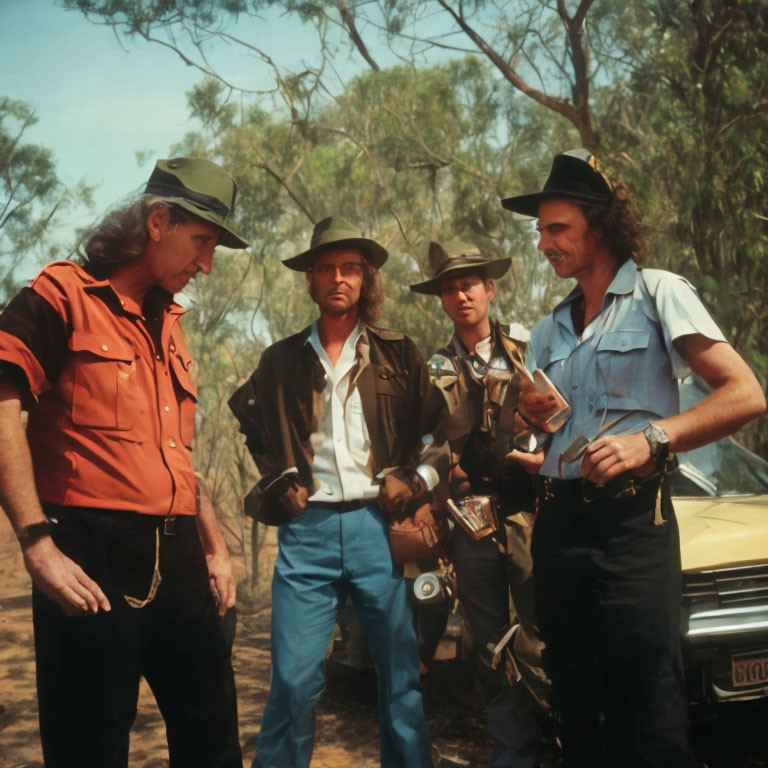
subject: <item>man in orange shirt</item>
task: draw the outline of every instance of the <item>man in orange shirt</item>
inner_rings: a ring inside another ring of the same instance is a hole
[[[221,167],[200,158],[180,158],[158,162],[143,193],[135,202],[108,214],[87,239],[85,265],[63,260],[49,265],[9,303],[0,320],[0,503],[14,525],[32,581],[41,739],[46,767],[124,768],[128,763],[129,732],[135,716],[140,676],[147,678],[166,723],[171,766],[241,766],[233,672],[219,617],[234,605],[235,588],[227,550],[212,508],[196,481],[191,456],[197,393],[191,375],[192,363],[178,319],[184,312],[172,297],[200,272],[210,274],[216,244],[242,249],[248,245],[226,223],[235,201],[236,184]],[[20,411],[30,412],[25,435]]]

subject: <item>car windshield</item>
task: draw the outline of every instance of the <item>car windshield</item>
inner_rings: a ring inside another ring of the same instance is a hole
[[[726,438],[697,449],[677,455],[681,466],[672,476],[671,491],[673,496],[735,496],[768,494],[768,463],[730,438]],[[680,402],[681,410],[687,409],[705,397],[709,391],[705,384],[691,376],[680,383]]]

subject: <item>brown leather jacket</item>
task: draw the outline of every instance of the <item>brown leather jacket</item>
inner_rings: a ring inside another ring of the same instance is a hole
[[[300,484],[312,489],[311,468],[314,454],[309,437],[318,430],[325,384],[324,369],[308,340],[311,329],[307,327],[299,333],[275,343],[262,353],[258,366],[250,377],[231,397],[229,405],[238,420],[247,445],[262,476],[261,485],[269,486],[269,481],[292,467],[297,469]],[[422,356],[413,341],[402,333],[366,325],[365,344],[352,380],[360,393],[364,416],[371,441],[373,477],[389,468],[405,465],[414,466],[421,446],[420,437],[434,429],[444,408],[443,398],[431,384]],[[290,517],[276,496],[265,492],[261,496],[257,519],[268,524],[279,524]]]

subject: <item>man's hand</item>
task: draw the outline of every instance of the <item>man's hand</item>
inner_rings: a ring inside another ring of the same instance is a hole
[[[545,458],[545,451],[539,451],[535,453],[524,452],[516,449],[505,455],[505,462],[514,462],[520,465],[530,474],[538,474]]]
[[[655,466],[655,461],[651,456],[650,447],[643,432],[623,435],[607,435],[598,439],[588,446],[582,460],[581,468],[583,477],[598,485],[603,485],[612,479],[631,470],[641,476],[649,474]]]
[[[223,616],[231,608],[235,605],[236,589],[229,557],[226,553],[206,555],[206,560],[209,576],[209,583],[218,611],[219,616]]]
[[[85,614],[96,614],[99,609],[110,612],[111,608],[109,601],[97,583],[87,576],[81,567],[58,549],[50,536],[44,536],[22,545],[25,565],[36,587],[44,594],[59,605],[66,615],[81,616]]]
[[[434,518],[430,504],[426,503],[419,508],[413,516],[413,523],[415,527],[420,528],[424,525],[427,525],[434,530],[438,527]]]
[[[558,402],[553,395],[539,392],[534,387],[533,382],[521,376],[520,389],[518,404],[518,411],[530,422],[538,426],[543,425],[546,420],[559,410]]]
[[[409,483],[392,473],[385,476],[381,484],[378,497],[378,502],[384,512],[391,519],[396,519],[403,516],[407,507],[413,499],[414,495]]]
[[[308,489],[304,486],[296,484],[281,495],[280,503],[285,507],[294,518],[300,516],[308,508]]]

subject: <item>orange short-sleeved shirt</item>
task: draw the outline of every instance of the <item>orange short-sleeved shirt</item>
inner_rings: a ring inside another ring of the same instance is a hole
[[[197,488],[191,457],[197,391],[191,375],[192,361],[178,320],[184,311],[167,297],[158,310],[154,334],[136,302],[118,295],[108,280],[97,280],[73,262],[60,261],[48,266],[10,302],[0,318],[0,373],[14,377],[23,390],[29,410],[27,431],[40,501],[63,505],[128,510],[150,515],[195,514]]]

